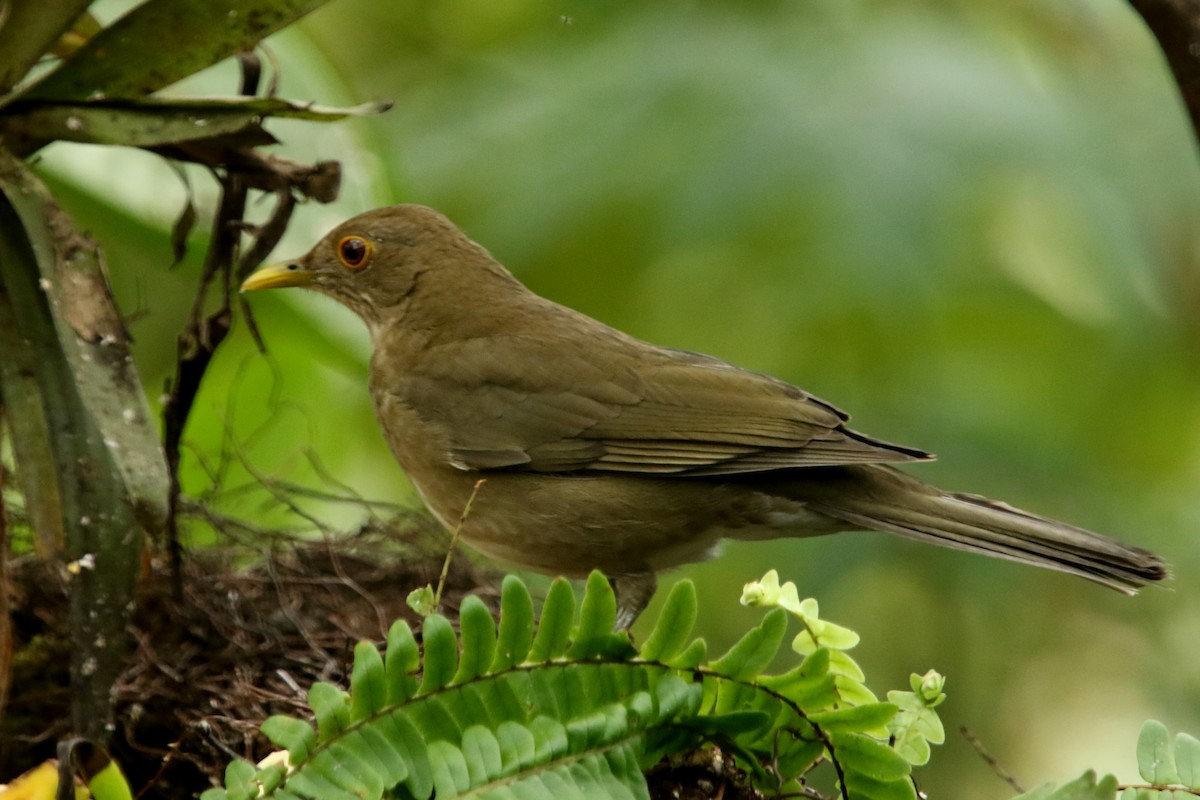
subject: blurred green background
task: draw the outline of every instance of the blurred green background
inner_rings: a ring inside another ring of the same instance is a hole
[[[908,673],[934,667],[949,676],[948,742],[917,778],[932,797],[1004,798],[1011,794],[956,731],[964,724],[1028,787],[1094,766],[1134,780],[1136,731],[1146,716],[1200,735],[1199,493],[1200,187],[1197,146],[1156,45],[1133,12],[1118,0],[810,0],[806,2],[622,2],[595,0],[337,0],[270,42],[282,68],[281,95],[328,104],[394,99],[388,115],[331,126],[275,125],[283,156],[343,160],[347,184],[338,204],[301,208],[279,256],[299,254],[340,219],[385,202],[422,202],[444,211],[536,291],[656,343],[702,351],[790,380],[853,412],[859,430],[938,453],[941,461],[913,469],[947,488],[980,492],[1134,541],[1163,553],[1176,569],[1173,583],[1132,600],[1072,578],[868,534],[729,547],[723,559],[670,574],[700,582],[703,632],[716,652],[759,617],[736,604],[741,585],[772,567],[821,602],[823,614],[862,633],[858,657],[872,686],[906,688]],[[357,320],[325,298],[280,291],[250,298],[271,353],[259,359],[242,324],[220,352],[189,426],[185,489],[200,494],[231,435],[249,464],[269,475],[319,486],[305,450],[367,497],[416,501],[378,434],[365,388],[367,340]],[[196,231],[188,260],[171,271],[167,232],[186,195],[180,181],[154,157],[56,144],[40,166],[78,220],[105,246],[118,297],[133,322],[137,358],[153,398],[173,370],[174,338],[190,306],[206,232]],[[222,508],[268,525],[296,522],[255,491],[221,495]],[[231,93],[237,72],[227,64],[177,87],[179,92]],[[361,512],[322,507],[331,522],[353,526]],[[229,488],[250,482],[235,457],[223,476]],[[200,204],[212,204],[211,181],[190,172]]]

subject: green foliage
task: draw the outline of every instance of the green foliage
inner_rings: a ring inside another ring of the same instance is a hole
[[[706,663],[704,642],[690,638],[698,604],[693,583],[683,580],[672,589],[657,623],[639,651],[626,632],[613,630],[617,607],[610,583],[597,571],[590,576],[579,603],[569,583],[560,579],[551,586],[535,631],[531,597],[522,581],[510,576],[504,583],[498,628],[482,601],[470,596],[462,604],[458,637],[448,619],[434,613],[423,619],[420,652],[416,637],[404,621],[392,626],[384,653],[365,641],[356,647],[348,692],[323,682],[312,687],[309,696],[315,725],[281,715],[265,721],[262,732],[287,753],[286,760],[272,759],[256,768],[238,760],[227,768],[226,787],[205,793],[206,800],[263,796],[327,798],[430,797],[648,797],[643,771],[665,757],[712,742],[735,754],[757,787],[766,791],[799,791],[816,765],[831,763],[843,796],[866,800],[915,799],[910,767],[928,758],[928,742],[941,741],[935,708],[944,699],[940,675],[913,676],[913,691],[899,693],[899,702],[879,703],[861,684],[861,670],[841,649],[857,643],[856,634],[820,619],[814,601],[795,602],[795,587],[770,574],[746,593],[770,611],[721,657]],[[782,675],[764,675],[786,637],[790,613],[806,626],[797,646],[801,661]]]
[[[1115,777],[1109,775],[1097,780],[1095,771],[1089,770],[1078,778],[1057,788],[1052,784],[1046,784],[1013,800],[1112,800],[1120,791],[1119,800],[1178,800],[1185,797],[1200,796],[1200,740],[1186,733],[1180,733],[1172,740],[1165,725],[1156,720],[1148,720],[1143,725],[1137,741],[1137,759],[1140,776],[1147,783],[1140,785],[1120,786]]]

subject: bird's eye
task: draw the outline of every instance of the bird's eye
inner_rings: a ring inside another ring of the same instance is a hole
[[[337,255],[343,266],[351,270],[361,269],[367,265],[372,249],[371,242],[359,236],[346,236],[339,241],[337,247]]]

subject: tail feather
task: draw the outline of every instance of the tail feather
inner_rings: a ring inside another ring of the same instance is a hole
[[[1144,585],[1168,577],[1166,562],[1151,552],[1083,529],[1025,511],[1001,502],[974,495],[944,493],[888,466],[846,470],[842,477],[856,476],[857,491],[823,491],[805,501],[808,508],[860,528],[885,531],[919,541],[1034,565],[1082,577],[1131,595]],[[843,482],[835,480],[829,487]]]

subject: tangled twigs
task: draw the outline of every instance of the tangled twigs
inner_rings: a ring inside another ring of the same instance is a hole
[[[261,263],[282,237],[299,197],[310,197],[326,203],[336,197],[341,172],[334,161],[306,166],[260,154],[248,147],[231,147],[217,140],[203,140],[187,146],[176,147],[161,154],[208,165],[221,188],[220,201],[213,222],[212,237],[189,318],[177,338],[176,374],[167,387],[164,405],[164,451],[169,473],[167,545],[175,596],[181,596],[182,555],[178,527],[181,488],[179,478],[182,436],[203,378],[217,350],[233,324],[232,302],[241,280]],[[265,224],[255,227],[244,220],[250,190],[268,190],[276,196],[275,207]],[[261,62],[251,53],[240,57],[243,75],[241,93],[250,97],[257,94],[261,73]],[[261,339],[246,303],[238,302],[255,341],[262,350]],[[208,313],[210,292],[216,284],[219,288],[216,309]],[[251,244],[242,252],[242,235],[251,234]]]

